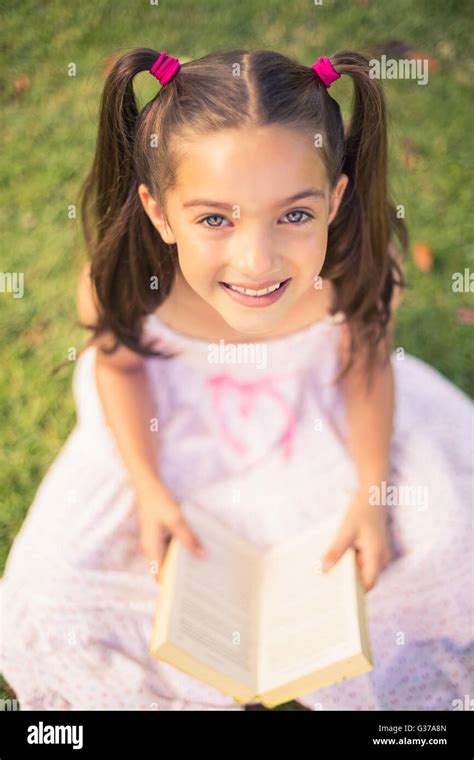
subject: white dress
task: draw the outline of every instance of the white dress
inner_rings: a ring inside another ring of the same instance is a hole
[[[1,584],[2,639],[0,668],[24,709],[243,710],[232,698],[149,655],[150,637],[159,589],[140,550],[134,492],[112,434],[105,421],[95,383],[95,347],[89,347],[79,359],[72,379],[78,422],[41,483],[26,518],[12,545]],[[180,334],[151,314],[145,321],[145,334],[179,355],[173,359],[146,359],[158,422],[161,478],[179,500],[189,499],[247,539],[263,547],[279,542],[332,515],[342,518],[356,484],[356,472],[345,445],[347,426],[340,386],[330,384],[337,366],[337,346],[344,314],[339,313],[288,336],[245,347],[211,343]],[[399,360],[395,351],[391,359],[395,375],[396,406],[392,447],[392,485],[414,486],[417,498],[386,506],[395,557],[366,597],[375,668],[372,672],[300,697],[300,704],[315,710],[450,710],[473,691],[472,570],[472,432],[473,406],[471,400],[432,367],[408,354]]]

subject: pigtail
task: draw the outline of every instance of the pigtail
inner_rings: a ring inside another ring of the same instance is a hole
[[[406,284],[396,253],[393,236],[397,236],[405,254],[408,246],[408,234],[403,220],[397,218],[396,209],[390,198],[387,176],[387,131],[384,93],[379,81],[369,76],[369,60],[362,55],[349,50],[332,56],[331,61],[337,73],[351,76],[353,83],[352,117],[344,141],[344,154],[340,171],[348,175],[349,181],[336,217],[330,226],[328,243],[329,263],[340,306],[351,323],[351,358],[340,379],[352,365],[353,357],[364,346],[368,347],[369,380],[377,358],[379,342],[385,337],[390,316],[390,305],[394,284],[404,288]],[[391,353],[391,345],[386,341],[385,362]]]
[[[101,353],[112,353],[122,344],[146,356],[157,356],[168,358],[168,354],[152,350],[151,346],[143,346],[141,342],[141,321],[144,315],[154,310],[169,291],[174,270],[172,248],[164,243],[147,216],[138,196],[139,177],[144,173],[137,166],[136,139],[140,116],[133,88],[133,78],[140,72],[149,70],[159,54],[150,49],[138,48],[126,53],[116,61],[105,82],[100,104],[98,133],[94,159],[90,170],[80,189],[78,202],[80,207],[82,227],[90,264],[89,272],[98,314],[95,324],[80,324],[92,333],[77,353],[77,359],[100,335],[111,333],[116,341],[110,347],[98,346]],[[71,364],[66,359],[52,369],[52,375]],[[153,122],[154,115],[149,104],[146,108]],[[153,290],[151,278],[155,278],[159,287]],[[161,98],[161,90],[155,99]]]
[[[91,263],[90,274],[100,313],[98,323],[92,327],[94,333],[89,342],[104,332],[112,332],[117,340],[111,351],[121,343],[145,355],[164,355],[141,345],[139,339],[141,319],[154,310],[166,294],[162,283],[170,282],[173,265],[172,247],[164,243],[145,212],[138,196],[138,188],[141,181],[136,161],[135,148],[139,123],[139,113],[133,87],[133,79],[139,72],[148,71],[158,56],[154,50],[138,48],[127,53],[117,60],[106,80],[101,99],[98,134],[93,164],[81,190],[81,211],[83,230]]]

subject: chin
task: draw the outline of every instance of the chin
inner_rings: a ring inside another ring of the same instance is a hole
[[[246,319],[237,320],[232,318],[228,319],[222,314],[221,316],[223,317],[230,328],[241,334],[250,338],[265,338],[265,336],[271,333],[284,323],[284,319],[280,318],[267,322],[257,315],[254,319]]]

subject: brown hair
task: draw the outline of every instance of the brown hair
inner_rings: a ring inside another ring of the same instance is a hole
[[[409,236],[389,197],[387,178],[387,136],[385,103],[381,84],[369,76],[369,59],[353,50],[336,53],[330,59],[336,71],[353,79],[352,117],[345,135],[340,107],[312,69],[275,51],[240,49],[213,53],[183,64],[172,80],[139,112],[132,84],[136,74],[149,70],[159,54],[154,50],[139,48],[122,55],[115,63],[105,83],[101,101],[99,130],[94,162],[81,191],[81,212],[85,238],[91,263],[91,278],[101,312],[90,341],[105,331],[113,332],[117,345],[123,344],[144,355],[164,355],[141,344],[141,321],[169,295],[177,262],[177,246],[165,244],[146,214],[138,195],[138,187],[143,182],[163,209],[166,192],[175,186],[179,156],[176,150],[181,136],[206,134],[228,127],[281,125],[322,135],[321,154],[332,190],[342,172],[350,179],[336,216],[329,227],[328,248],[321,276],[332,281],[337,297],[332,311],[343,311],[347,318],[351,340],[349,360],[340,377],[345,375],[359,350],[368,348],[368,370],[375,368],[378,345],[383,338],[389,355],[388,324],[393,285],[407,286],[394,253],[394,233],[406,254]],[[159,289],[149,287],[152,277],[158,277]]]

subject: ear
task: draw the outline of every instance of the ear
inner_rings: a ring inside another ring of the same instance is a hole
[[[149,191],[146,185],[142,183],[138,188],[138,194],[141,202],[146,213],[153,225],[158,231],[161,237],[165,243],[170,244],[176,243],[176,239],[166,219],[164,211],[160,205],[155,200]]]
[[[349,180],[348,176],[345,174],[341,174],[339,178],[335,188],[331,194],[329,206],[328,225],[332,222],[336,215]]]

